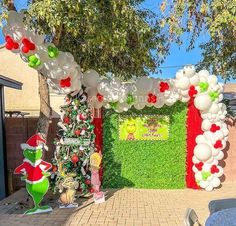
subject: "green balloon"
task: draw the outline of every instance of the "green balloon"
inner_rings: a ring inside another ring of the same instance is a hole
[[[132,94],[128,94],[126,103],[130,105],[134,103],[135,102],[135,98]]]
[[[51,58],[56,58],[58,56],[59,52],[58,48],[54,47],[50,45],[49,45],[47,49],[48,49],[48,56]]]
[[[204,92],[208,90],[209,84],[206,82],[201,82],[199,83],[200,91],[203,92]]]
[[[212,91],[214,92],[210,92],[209,95],[212,101],[214,101],[219,97],[219,93],[216,91]]]
[[[39,66],[40,64],[41,66],[41,62],[39,58],[34,55],[32,55],[28,57],[28,66],[33,67],[31,68],[35,68]]]

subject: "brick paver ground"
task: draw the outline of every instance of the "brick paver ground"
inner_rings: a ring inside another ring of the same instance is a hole
[[[236,183],[225,183],[221,189],[212,192],[198,191],[188,189],[176,190],[158,190],[134,189],[128,188],[117,190],[108,190],[107,199],[105,203],[97,205],[94,204],[91,199],[80,199],[79,204],[79,208],[75,209],[58,209],[55,200],[47,199],[54,208],[54,212],[47,214],[25,216],[22,214],[25,209],[21,207],[19,203],[26,198],[26,193],[24,189],[21,190],[4,200],[0,201],[0,226],[13,226],[17,225],[21,226],[42,225],[63,225],[67,226],[84,225],[104,225],[132,225],[136,226],[143,225],[147,226],[151,225],[160,226],[183,226],[183,217],[187,207],[191,207],[195,209],[202,223],[204,222],[208,215],[208,203],[212,200],[226,198],[236,198]]]

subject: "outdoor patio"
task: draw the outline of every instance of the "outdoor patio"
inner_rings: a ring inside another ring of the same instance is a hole
[[[26,198],[26,192],[22,189],[6,199],[0,202],[0,226],[8,226],[43,225],[87,225],[133,225],[137,226],[139,225],[174,226],[183,226],[183,217],[187,207],[191,207],[195,209],[199,217],[201,223],[204,223],[209,214],[208,208],[208,204],[211,200],[227,198],[236,198],[236,183],[224,183],[221,189],[212,192],[189,190],[191,189],[175,190],[157,190],[135,189],[127,188],[119,190],[108,190],[107,202],[99,205],[94,205],[92,199],[80,199],[79,208],[75,209],[59,209],[56,204],[56,200],[53,200],[48,197],[46,201],[50,203],[54,210],[52,213],[27,216],[22,215],[25,209],[18,204],[15,204],[27,199]]]

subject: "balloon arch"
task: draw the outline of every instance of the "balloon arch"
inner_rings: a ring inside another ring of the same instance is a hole
[[[186,66],[181,70],[176,73],[176,77],[165,81],[157,78],[144,77],[138,78],[128,82],[122,82],[117,78],[100,78],[99,74],[93,70],[88,70],[83,73],[71,53],[59,51],[52,43],[44,42],[45,36],[35,34],[29,30],[23,23],[24,14],[10,11],[6,26],[3,29],[6,43],[5,47],[9,50],[20,55],[23,60],[46,77],[50,86],[58,92],[68,94],[76,90],[80,90],[82,86],[86,87],[86,91],[89,97],[91,106],[98,109],[102,107],[108,108],[112,108],[117,112],[121,112],[126,111],[133,106],[137,109],[141,110],[146,106],[153,106],[160,109],[163,105],[172,106],[176,101],[188,102],[189,109],[187,123],[188,128],[187,153],[187,177],[186,175],[187,186],[194,188],[201,187],[208,191],[220,186],[220,178],[223,174],[223,169],[218,162],[224,158],[223,150],[226,146],[228,131],[227,126],[224,121],[226,116],[226,106],[221,102],[223,99],[223,84],[219,83],[215,75],[210,75],[208,71],[204,70],[196,72],[194,66]]]

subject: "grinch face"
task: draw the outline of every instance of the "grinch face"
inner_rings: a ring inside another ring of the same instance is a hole
[[[24,157],[34,163],[35,162],[40,159],[41,159],[42,155],[42,149],[40,148],[35,149],[37,150],[31,149],[25,149],[23,152]]]
[[[129,134],[133,134],[136,130],[136,125],[134,121],[129,121],[131,122],[127,122],[126,126],[126,130]]]

